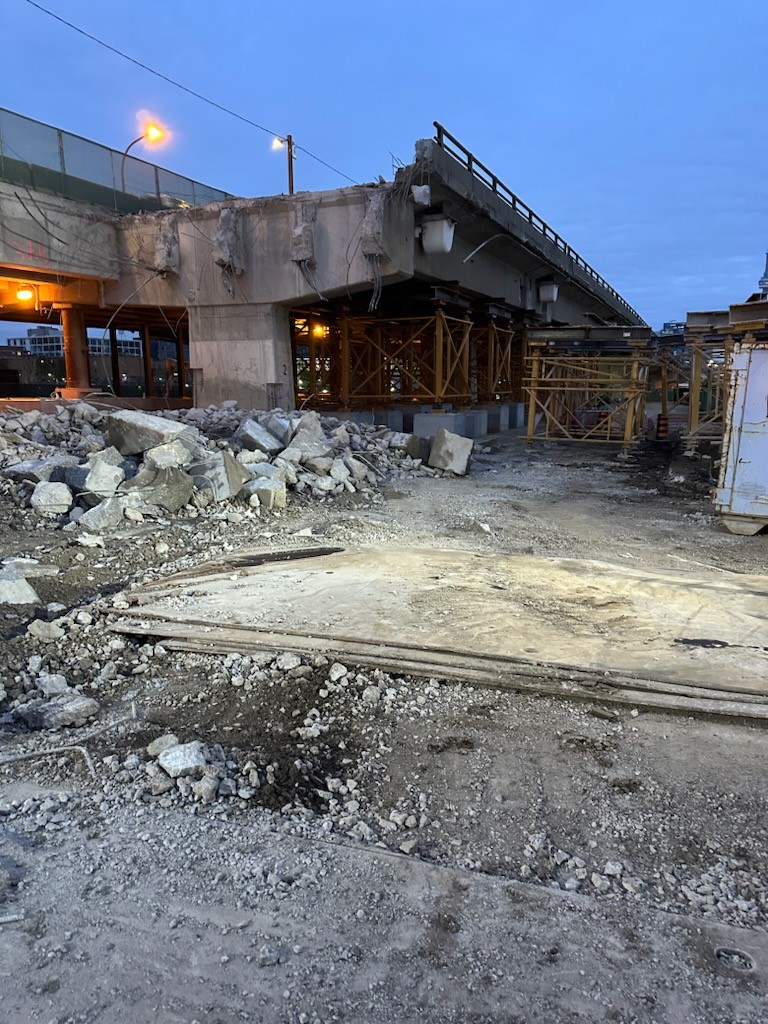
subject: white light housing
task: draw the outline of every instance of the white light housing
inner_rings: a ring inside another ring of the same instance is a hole
[[[421,226],[421,241],[425,254],[445,254],[451,251],[453,243],[455,225],[453,221],[446,217],[440,217],[432,219],[423,219]]]
[[[559,294],[559,287],[557,283],[548,281],[546,282],[540,282],[538,288],[538,293],[540,302],[546,304],[556,302]]]

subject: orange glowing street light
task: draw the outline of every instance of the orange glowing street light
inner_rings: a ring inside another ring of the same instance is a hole
[[[121,181],[122,191],[126,192],[125,169],[126,160],[130,150],[139,142],[144,141],[151,143],[156,143],[167,137],[168,131],[160,125],[151,121],[146,124],[142,133],[128,145],[123,152],[121,164]]]

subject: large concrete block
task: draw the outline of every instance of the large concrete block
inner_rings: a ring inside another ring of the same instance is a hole
[[[450,432],[463,435],[465,431],[465,418],[463,413],[446,412],[414,414],[413,433],[421,437],[435,437],[440,429],[444,429]]]
[[[522,429],[526,426],[527,410],[527,405],[524,401],[517,403],[510,403],[510,410],[509,429]]]
[[[405,432],[413,433],[414,416],[421,413],[426,413],[430,412],[431,407],[424,404],[409,404],[401,407],[397,410],[402,414],[403,419],[401,429]]]
[[[478,409],[469,410],[464,413],[465,423],[464,435],[473,438],[484,437],[488,432],[488,415],[486,410]]]
[[[377,418],[377,422],[382,422],[391,430],[395,432],[404,432],[404,417],[403,410],[389,409],[384,411],[381,418]]]
[[[471,439],[457,435],[441,427],[434,438],[428,463],[430,467],[450,471],[457,475],[465,475],[469,466],[469,462],[473,447],[473,443]]]
[[[285,446],[283,442],[271,433],[271,431],[252,419],[246,419],[241,426],[236,437],[237,441],[243,448],[253,451],[260,451],[269,456],[274,456],[281,452]]]
[[[113,445],[124,455],[144,452],[181,436],[196,437],[196,430],[191,426],[135,410],[120,410],[109,415],[106,434],[109,444]]]
[[[509,429],[509,403],[495,403],[484,407],[488,417],[487,430],[488,434],[493,434],[503,432]]]

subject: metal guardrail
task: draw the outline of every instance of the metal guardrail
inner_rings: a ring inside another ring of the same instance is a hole
[[[464,166],[472,175],[489,188],[545,238],[551,241],[582,270],[613,297],[619,304],[643,324],[646,323],[638,312],[556,232],[509,188],[485,165],[479,160],[438,122],[433,122],[436,132],[435,140],[441,148]]]
[[[121,213],[200,205],[232,198],[230,194],[203,184],[122,152],[5,109],[0,108],[0,180],[103,206]],[[123,160],[125,185],[123,189]]]

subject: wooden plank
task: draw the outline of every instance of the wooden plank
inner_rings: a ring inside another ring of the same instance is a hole
[[[614,687],[596,682],[592,688],[582,683],[554,685],[549,681],[500,676],[478,670],[452,669],[442,664],[426,665],[422,662],[410,662],[406,660],[393,660],[387,656],[378,657],[370,652],[359,655],[339,655],[345,660],[394,674],[414,676],[514,692],[536,693],[540,695],[648,707],[664,711],[689,714],[694,713],[744,718],[768,722],[768,704],[753,704],[736,700],[715,700]],[[208,643],[190,638],[171,640],[165,645],[171,649],[210,654],[247,653],[254,650],[254,645],[246,643]],[[277,654],[289,648],[282,646],[259,645],[259,650],[270,650]]]
[[[141,636],[158,636],[172,648],[211,653],[260,650],[279,651],[291,650],[302,653],[332,653],[340,658],[398,673],[444,678],[459,682],[509,689],[527,690],[554,695],[637,704],[671,710],[741,716],[768,721],[768,700],[755,694],[712,688],[693,687],[569,666],[487,655],[468,656],[442,649],[400,647],[396,645],[306,634],[255,630],[248,627],[224,626],[201,622],[172,622],[151,616],[143,620],[124,620],[111,626],[114,631]]]

